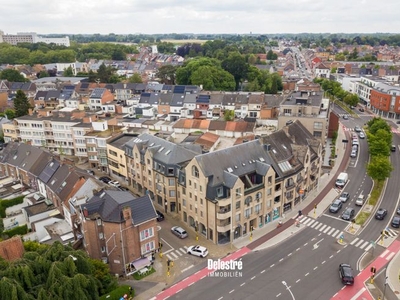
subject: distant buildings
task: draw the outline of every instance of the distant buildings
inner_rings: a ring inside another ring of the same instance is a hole
[[[62,45],[68,47],[70,46],[70,41],[68,36],[66,36],[62,38],[50,38],[38,36],[36,33],[32,32],[22,33],[18,33],[15,35],[10,34],[6,34],[5,35],[3,31],[0,31],[0,43],[5,42],[3,43],[8,43],[13,45],[17,45],[19,43],[40,43],[40,42],[48,44],[53,43],[57,45]]]

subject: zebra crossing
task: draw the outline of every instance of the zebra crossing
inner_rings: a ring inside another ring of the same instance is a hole
[[[304,216],[300,219],[300,223],[314,229],[319,231],[336,239],[338,239],[343,235],[343,231],[322,223],[312,218]],[[362,250],[367,251],[374,245],[370,241],[366,241],[360,238],[357,237],[349,243],[349,244]],[[398,232],[390,228],[385,228],[385,237],[396,237],[398,234]]]
[[[166,255],[168,259],[169,259],[174,261],[178,259],[183,255],[187,254],[187,250],[188,248],[187,246],[183,246],[183,247],[176,249],[172,249],[165,252],[164,255]]]

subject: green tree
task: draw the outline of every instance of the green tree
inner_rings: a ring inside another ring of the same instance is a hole
[[[23,75],[21,75],[19,71],[12,69],[6,69],[0,72],[0,79],[9,80],[7,81],[14,82],[25,82],[26,80]]]
[[[390,133],[391,131],[391,129],[388,123],[383,119],[379,117],[380,118],[376,118],[376,117],[367,122],[367,124],[369,128],[369,132],[374,135],[376,134],[379,129],[382,129]]]
[[[179,84],[184,85],[188,85],[192,84],[191,79],[192,73],[202,66],[213,66],[220,67],[220,63],[218,60],[214,59],[201,57],[202,58],[196,58],[186,61],[183,66],[177,68],[176,73],[176,83]]]
[[[249,67],[248,63],[245,60],[244,56],[242,55],[238,52],[231,52],[221,63],[222,68],[232,74],[235,80],[236,84],[236,90],[238,90],[241,82],[245,79],[248,71]]]
[[[370,133],[369,132],[368,137],[369,151],[372,157],[373,156],[380,156],[378,155],[385,156],[389,156],[390,152],[390,146],[387,142],[386,140],[382,139],[382,135],[380,134],[374,135]]]
[[[204,90],[208,90],[212,91],[214,90],[233,91],[235,88],[235,81],[232,75],[228,72],[222,69],[215,66],[201,66],[195,70],[192,74],[190,80],[191,84],[198,85],[202,85]]]
[[[64,69],[63,74],[64,77],[74,77],[73,70],[71,66],[67,67],[69,68]]]
[[[22,90],[18,90],[13,102],[14,102],[15,116],[16,117],[20,117],[28,114],[29,110],[29,109],[31,106],[25,94]]]
[[[46,70],[42,70],[42,72],[41,70],[37,77],[39,78],[43,78],[48,77],[50,76],[48,72]]]
[[[225,110],[224,113],[224,120],[227,121],[233,121],[234,119],[235,114],[234,110]]]
[[[156,76],[161,82],[161,83],[174,85],[175,83],[175,73],[177,69],[177,66],[169,65],[164,65],[159,68]]]
[[[13,109],[7,108],[4,112],[4,113],[7,117],[9,120],[10,118],[10,120],[15,118],[15,110]]]
[[[367,174],[374,180],[381,182],[383,181],[390,176],[390,174],[393,169],[393,168],[389,160],[386,156],[379,155],[377,156],[372,157],[370,162],[367,166]]]
[[[135,73],[130,77],[129,77],[128,81],[131,83],[141,83],[143,82],[140,74],[139,73]]]

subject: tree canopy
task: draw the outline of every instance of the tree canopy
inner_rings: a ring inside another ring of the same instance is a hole
[[[26,80],[23,75],[21,75],[19,71],[12,69],[6,69],[0,72],[0,79],[9,80],[7,81],[14,82],[25,82]]]
[[[99,295],[104,294],[108,292],[116,287],[116,279],[109,273],[107,265],[100,261],[96,261],[89,258],[85,252],[81,251],[77,251],[68,246],[64,246],[59,241],[50,246],[46,245],[41,245],[35,242],[25,242],[25,253],[22,259],[12,262],[6,261],[0,258],[0,300],[18,299],[27,300],[40,299],[38,300],[69,299],[77,300],[92,299],[94,300],[99,299]]]
[[[18,90],[15,97],[13,102],[15,111],[15,117],[20,117],[28,114],[29,110],[29,109],[31,106],[27,97],[23,91],[22,90]]]

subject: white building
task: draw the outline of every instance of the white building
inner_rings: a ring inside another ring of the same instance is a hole
[[[68,36],[66,36],[62,38],[50,38],[38,36],[36,33],[32,32],[22,32],[18,33],[15,35],[10,34],[6,34],[5,35],[3,31],[0,31],[0,43],[3,42],[8,43],[13,45],[17,45],[19,43],[37,43],[41,42],[44,43],[49,44],[53,43],[57,45],[62,45],[68,47],[70,46],[70,41]]]

